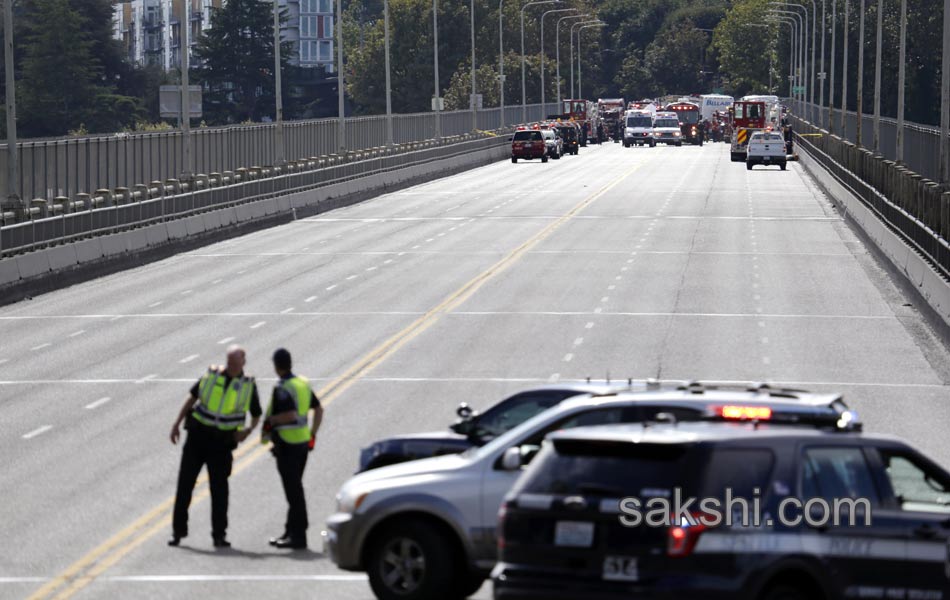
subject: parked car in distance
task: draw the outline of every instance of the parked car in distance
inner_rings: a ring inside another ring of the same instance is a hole
[[[752,134],[747,147],[746,167],[751,171],[754,165],[778,165],[782,171],[786,170],[787,160],[785,139],[781,133],[770,131],[763,131]]]
[[[511,139],[512,143],[511,152],[511,163],[517,163],[518,159],[523,159],[527,160],[540,158],[542,162],[548,162],[548,150],[547,145],[540,130],[518,130]]]

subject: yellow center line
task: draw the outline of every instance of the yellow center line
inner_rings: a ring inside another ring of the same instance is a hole
[[[377,346],[318,392],[322,405],[326,407],[361,378],[431,326],[442,316],[462,304],[485,284],[518,260],[531,249],[596,200],[623,181],[639,168],[638,164],[583,200],[566,213],[490,267],[466,283],[412,323]],[[174,496],[161,503],[78,560],[31,595],[27,600],[39,600],[51,597],[55,600],[65,600],[72,597],[140,545],[163,529],[170,526],[171,510],[174,504]],[[268,446],[249,442],[234,452],[235,467],[231,475],[236,475],[248,467],[267,452]],[[209,489],[204,484],[208,478],[203,475],[197,482],[198,489],[191,506],[209,496]]]

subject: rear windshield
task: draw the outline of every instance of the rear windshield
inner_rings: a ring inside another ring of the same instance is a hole
[[[679,127],[679,122],[675,119],[658,119],[655,123],[654,127]]]
[[[536,459],[529,470],[516,486],[514,492],[565,495],[597,495],[610,498],[629,496],[646,497],[671,495],[674,488],[688,489],[695,479],[690,468],[692,447],[684,445],[658,444],[640,444],[580,441],[561,441],[553,448],[548,442],[544,451]]]
[[[647,128],[652,127],[652,119],[647,116],[637,116],[635,117],[628,117],[626,125],[628,127],[643,127]]]
[[[685,123],[693,124],[698,123],[700,115],[697,111],[685,111],[681,112],[678,112],[680,119]]]
[[[765,134],[761,135],[753,136],[753,140],[757,141],[766,142],[783,142],[784,140],[782,136],[775,134]]]
[[[542,141],[541,131],[517,131],[514,136],[514,141]]]

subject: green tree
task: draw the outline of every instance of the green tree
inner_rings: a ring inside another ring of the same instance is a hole
[[[25,4],[21,23],[22,47],[21,72],[18,79],[19,122],[23,136],[52,136],[65,134],[69,130],[77,127],[93,115],[96,96],[106,91],[102,84],[102,64],[93,53],[94,43],[90,38],[87,18],[72,8],[68,0],[33,0]]]
[[[770,64],[776,64],[776,48],[775,41],[778,35],[777,26],[773,24],[766,24],[762,16],[768,12],[768,0],[742,0],[734,5],[715,29],[713,44],[719,53],[720,63],[725,74],[724,85],[738,96],[754,93],[764,93],[768,90],[769,80],[777,81],[777,72],[769,72]]]
[[[271,3],[257,0],[228,0],[222,8],[214,10],[211,17],[211,27],[198,41],[195,53],[198,79],[205,85],[204,112],[209,123],[231,123],[249,120],[260,121],[264,116],[273,117],[275,110],[273,15]],[[295,46],[290,42],[281,42],[281,63],[285,70]],[[289,92],[288,77],[283,77],[284,93]]]

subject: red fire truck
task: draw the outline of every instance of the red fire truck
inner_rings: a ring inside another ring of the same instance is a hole
[[[563,99],[561,119],[570,120],[579,124],[581,128],[580,146],[586,146],[588,139],[593,143],[600,143],[604,140],[599,136],[599,131],[603,128],[599,128],[600,120],[598,108],[595,103],[581,99]]]
[[[699,131],[699,124],[701,117],[700,107],[696,104],[688,102],[676,102],[666,106],[665,111],[669,111],[676,112],[679,118],[680,125],[683,141],[702,146],[702,136]]]
[[[766,124],[767,117],[765,103],[761,101],[736,101],[729,110],[732,125],[731,158],[732,162],[746,162],[746,150],[749,139],[754,132],[767,129]]]

